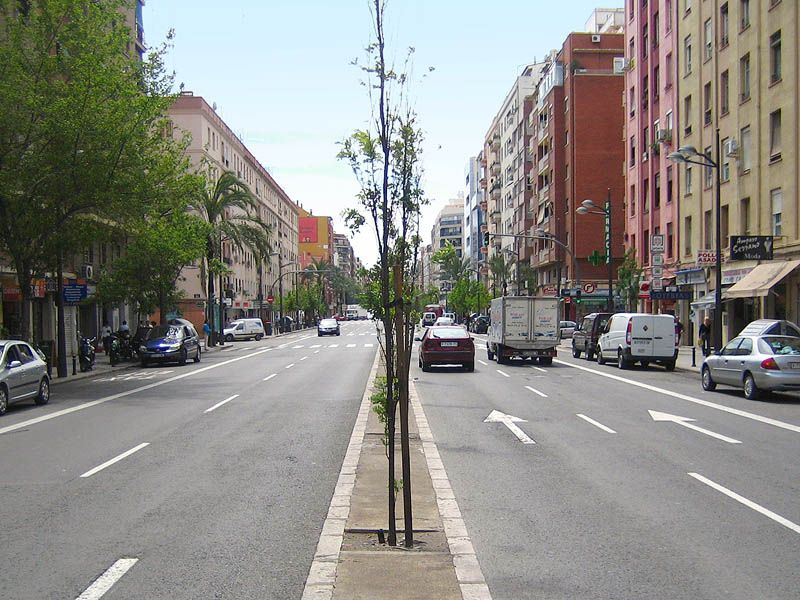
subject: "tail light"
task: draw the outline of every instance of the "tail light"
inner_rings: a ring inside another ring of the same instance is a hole
[[[771,357],[764,360],[760,363],[761,368],[767,370],[781,370],[774,358]]]
[[[626,344],[629,345],[631,344],[632,322],[633,318],[630,318],[627,325],[626,334]]]
[[[678,347],[679,343],[680,332],[679,329],[677,322],[676,321],[675,328],[675,346]]]

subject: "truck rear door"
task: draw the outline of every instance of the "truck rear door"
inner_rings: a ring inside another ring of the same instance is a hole
[[[630,348],[632,356],[645,358],[653,356],[654,344],[654,330],[653,317],[649,315],[636,315],[631,318],[629,323],[630,335]]]
[[[654,356],[661,357],[668,357],[674,355],[676,342],[675,326],[675,322],[673,317],[667,315],[653,316],[654,325],[653,329],[654,333],[653,346],[653,350]]]
[[[527,341],[531,339],[531,327],[530,300],[526,298],[516,298],[510,297],[505,299],[504,316],[504,330],[506,342],[523,341]]]

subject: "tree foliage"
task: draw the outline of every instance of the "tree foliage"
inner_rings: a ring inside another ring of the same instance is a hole
[[[439,281],[447,281],[456,282],[469,275],[470,271],[470,262],[469,258],[463,257],[459,257],[455,247],[452,243],[447,242],[444,247],[437,250],[431,258],[431,261],[440,266],[439,275]]]
[[[633,310],[638,298],[640,283],[642,277],[643,271],[636,258],[635,248],[629,248],[625,253],[621,264],[618,269],[618,293],[627,310]]]

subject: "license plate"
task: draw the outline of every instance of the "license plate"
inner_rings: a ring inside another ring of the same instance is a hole
[[[441,345],[443,347],[454,347],[458,346],[458,342],[441,342],[440,346]]]
[[[634,345],[642,345],[647,344],[651,341],[650,340],[644,339],[634,339],[633,341]]]
[[[800,369],[800,362],[790,362],[789,365],[791,369]]]

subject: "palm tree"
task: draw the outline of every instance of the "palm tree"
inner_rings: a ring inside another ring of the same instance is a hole
[[[310,263],[301,275],[304,281],[315,280],[319,286],[321,291],[321,295],[322,305],[325,306],[325,288],[323,284],[323,280],[326,273],[330,271],[332,264],[323,258],[312,258]]]
[[[214,275],[219,274],[220,301],[222,305],[222,275],[227,269],[222,260],[222,252],[223,244],[228,242],[241,249],[246,247],[259,257],[269,253],[271,233],[271,227],[263,222],[258,214],[259,205],[257,199],[245,184],[232,171],[224,171],[216,181],[207,181],[200,195],[190,203],[190,207],[212,226],[206,241],[205,267],[207,274],[208,321],[213,321],[213,307],[211,301],[214,294]],[[220,317],[218,336],[222,336],[223,323]]]
[[[493,297],[496,296],[496,283],[500,280],[503,284],[505,294],[506,283],[511,277],[511,270],[515,261],[511,258],[507,259],[503,254],[496,254],[489,259],[489,268],[492,275],[492,293]]]

